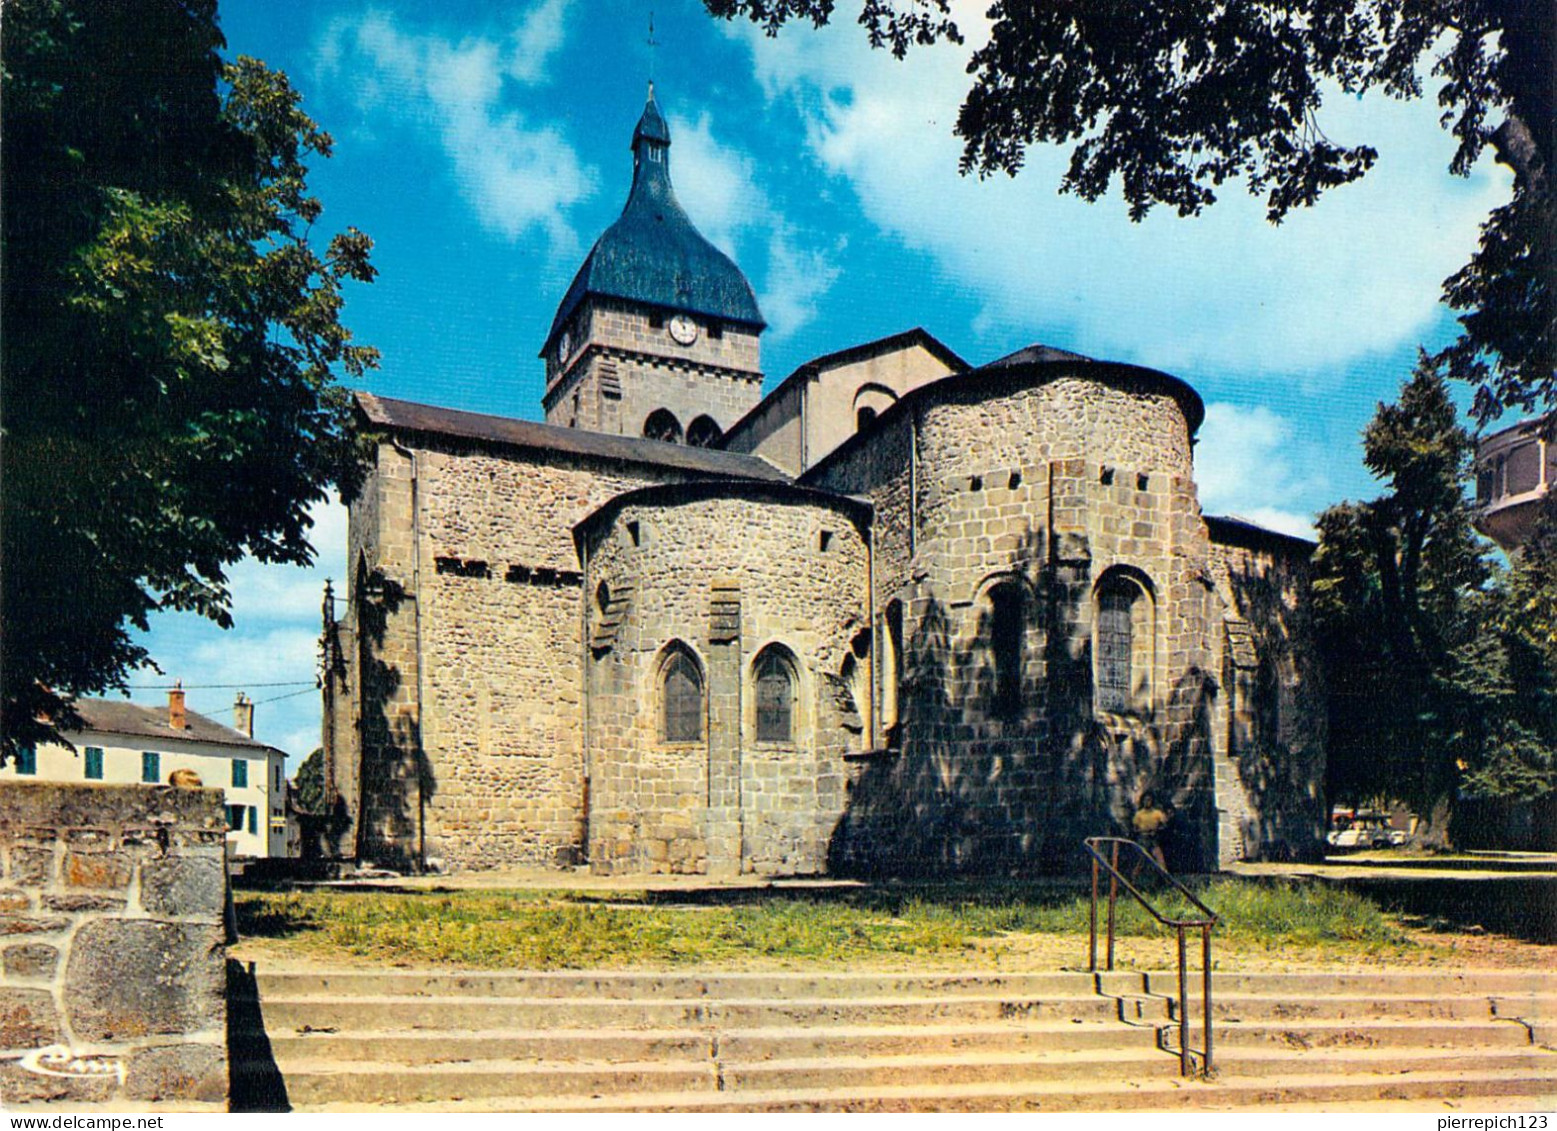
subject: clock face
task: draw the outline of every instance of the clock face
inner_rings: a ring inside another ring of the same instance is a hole
[[[699,331],[697,323],[685,315],[677,315],[669,319],[668,326],[669,333],[673,340],[682,345],[690,345],[697,339]]]

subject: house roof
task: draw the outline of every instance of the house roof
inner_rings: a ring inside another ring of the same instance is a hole
[[[651,85],[644,112],[633,134],[634,172],[631,192],[620,216],[596,241],[560,304],[541,351],[543,356],[577,306],[590,294],[629,300],[668,310],[679,310],[760,329],[765,325],[751,285],[739,268],[698,231],[676,198],[669,171],[670,133],[655,101]]]
[[[82,722],[81,730],[146,739],[176,739],[189,742],[243,748],[266,752],[277,749],[191,710],[185,710],[186,728],[177,731],[168,724],[168,705],[149,707],[125,701],[93,699],[79,699],[73,705]]]
[[[1263,546],[1272,544],[1285,545],[1290,548],[1310,555],[1317,547],[1317,542],[1267,527],[1240,516],[1217,516],[1205,515],[1204,519],[1212,540],[1230,544]]]
[[[714,498],[741,498],[777,503],[798,503],[830,508],[849,518],[863,533],[870,522],[873,506],[870,500],[787,482],[759,482],[748,480],[729,480],[651,485],[613,496],[573,527],[575,544],[581,547],[590,533],[609,524],[624,507],[674,505]]]
[[[406,432],[457,438],[498,446],[555,452],[610,461],[636,463],[718,477],[788,482],[790,477],[763,459],[754,456],[543,424],[536,422],[425,405],[358,392],[356,397],[360,410],[370,425]]]

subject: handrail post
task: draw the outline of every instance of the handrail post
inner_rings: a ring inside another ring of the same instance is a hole
[[[1115,912],[1117,895],[1118,859],[1118,845],[1116,841],[1111,847],[1110,875],[1107,932],[1107,960],[1106,969],[1111,972],[1114,968],[1115,954]]]
[[[1089,932],[1090,936],[1089,959],[1089,971],[1097,972],[1097,930],[1098,876],[1099,861],[1093,853],[1091,868],[1091,901],[1089,911]]]
[[[1212,982],[1210,926],[1202,925],[1204,1040],[1204,1073],[1209,1076],[1213,1070],[1212,1001]]]
[[[1178,986],[1181,1076],[1190,1076],[1189,1022],[1187,1010],[1186,979],[1187,969],[1185,929],[1181,924],[1177,929],[1178,953]]]

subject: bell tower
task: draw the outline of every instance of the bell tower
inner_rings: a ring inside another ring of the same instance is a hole
[[[621,216],[596,241],[561,302],[541,352],[546,374],[545,413],[548,424],[710,447],[761,398],[760,335],[765,326],[749,282],[734,263],[700,234],[675,197],[669,166],[671,138],[650,84],[646,105],[632,137],[633,179]]]

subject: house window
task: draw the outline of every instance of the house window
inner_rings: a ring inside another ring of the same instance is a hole
[[[102,780],[104,776],[103,749],[95,747],[85,747],[84,752],[84,775],[87,780]]]
[[[160,780],[160,753],[152,751],[142,751],[141,779],[142,783],[157,784]]]
[[[37,773],[36,750],[33,745],[29,744],[18,748],[16,754],[16,771],[18,775],[31,776]]]
[[[244,825],[244,811],[247,806],[230,804],[226,805],[229,831],[241,832]]]
[[[703,733],[703,683],[701,673],[694,659],[685,652],[679,650],[673,653],[663,669],[662,688],[664,741],[677,743],[702,741]]]
[[[1141,582],[1127,572],[1112,570],[1104,575],[1097,588],[1094,651],[1095,702],[1099,711],[1117,714],[1135,713],[1149,708],[1151,700],[1151,673],[1154,653],[1152,600],[1149,592]]]
[[[234,759],[231,764],[231,785],[236,788],[243,788],[248,786],[248,764],[246,759]]]
[[[258,828],[257,817],[257,807],[253,806],[246,806],[247,816],[247,830],[250,835],[257,835]]]
[[[1010,720],[1021,716],[1023,704],[1024,647],[1026,634],[1024,595],[1020,583],[1005,580],[989,590],[990,642],[992,668],[991,715]]]
[[[756,690],[756,739],[762,742],[790,742],[793,736],[794,692],[795,679],[792,665],[780,649],[770,647],[757,658],[754,671]]]

